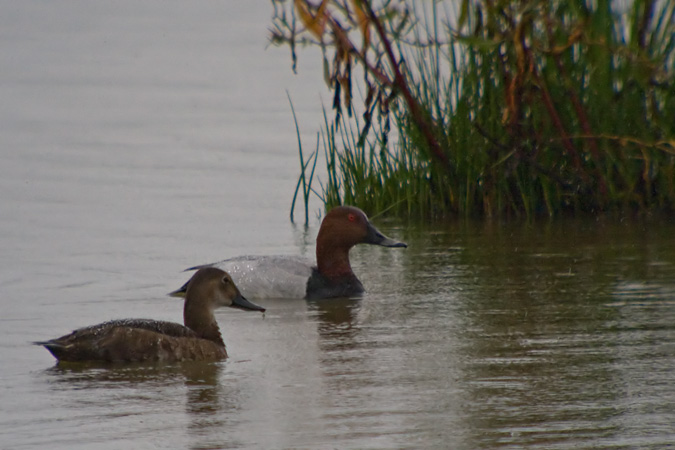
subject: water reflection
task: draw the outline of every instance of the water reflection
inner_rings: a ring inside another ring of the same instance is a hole
[[[503,226],[451,224],[441,229],[410,228],[406,253],[362,247],[354,248],[353,263],[368,292],[361,298],[308,302],[271,299],[266,317],[220,315],[233,360],[213,365],[192,364],[151,367],[48,369],[46,384],[58,394],[60,414],[74,414],[68,428],[82,427],[86,435],[90,421],[105,419],[109,427],[99,434],[103,440],[127,427],[150,443],[159,436],[184,448],[397,448],[401,447],[460,448],[660,447],[672,440],[672,385],[675,305],[675,247],[649,229],[604,226],[599,230],[584,221],[567,226],[507,224]],[[66,448],[71,438],[63,436],[59,442]]]
[[[190,449],[199,449],[223,448],[222,435],[220,431],[224,428],[235,426],[236,422],[232,415],[242,408],[239,402],[241,397],[237,383],[226,382],[222,381],[220,376],[223,363],[193,363],[186,365],[184,373],[186,390],[186,399],[185,410],[189,421],[186,428],[191,439]],[[231,447],[232,442],[228,442],[227,447]],[[216,440],[214,436],[220,437]]]
[[[673,413],[639,414],[631,404],[649,398],[648,403],[659,404],[655,397],[674,394],[659,381],[665,371],[673,369],[673,360],[666,360],[666,347],[673,345],[672,308],[668,308],[675,298],[672,283],[675,249],[662,234],[666,228],[652,224],[624,224],[576,221],[565,224],[530,225],[514,224],[456,224],[446,233],[423,233],[408,240],[424,248],[423,252],[409,246],[415,260],[407,270],[410,288],[427,292],[432,285],[439,306],[461,321],[460,331],[451,337],[457,352],[452,363],[462,362],[458,384],[464,387],[462,398],[471,406],[461,418],[468,448],[508,445],[563,446],[590,440],[600,445],[657,445],[668,440],[669,433],[663,433],[665,422],[673,418]],[[647,361],[653,384],[646,384],[642,360]],[[646,421],[658,421],[656,429]]]
[[[75,389],[97,388],[103,383],[115,383],[120,387],[137,387],[145,383],[160,385],[172,383],[215,383],[221,363],[189,362],[167,364],[163,363],[104,363],[90,362],[80,363],[60,362],[43,372],[51,378],[51,382],[58,384],[66,384]]]
[[[239,401],[241,397],[237,383],[220,382],[225,362],[184,362],[172,364],[140,364],[108,365],[89,363],[84,364],[60,363],[44,371],[48,383],[56,390],[64,393],[70,404],[61,405],[62,409],[75,411],[87,417],[97,417],[108,420],[136,417],[141,421],[155,422],[148,425],[150,433],[156,433],[158,428],[171,426],[170,422],[175,421],[176,410],[182,402],[187,421],[186,432],[190,436],[191,448],[220,448],[224,443],[214,441],[212,437],[220,435],[219,430],[224,426],[232,426],[229,412],[240,409]],[[122,429],[120,423],[114,428]]]
[[[185,385],[187,388],[187,395],[186,410],[189,414],[196,415],[211,415],[223,409],[226,410],[233,406],[229,403],[233,397],[231,396],[221,395],[218,382],[221,369],[221,363],[186,363],[183,367],[183,374],[185,378]],[[228,404],[222,404],[225,400]]]
[[[308,301],[308,309],[318,322],[318,328],[321,333],[327,333],[348,331],[354,329],[355,321],[361,306],[362,298],[337,298],[318,301]]]

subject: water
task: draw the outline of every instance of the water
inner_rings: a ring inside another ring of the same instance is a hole
[[[0,305],[0,449],[159,448],[663,448],[674,442],[675,298],[675,224],[664,220],[571,220],[552,223],[454,223],[427,225],[375,221],[386,234],[408,241],[409,249],[354,248],[352,265],[369,292],[361,301],[266,301],[266,316],[227,309],[217,313],[231,358],[225,363],[106,367],[57,367],[47,351],[29,343],[113,318],[142,317],[181,321],[181,303],[164,295],[184,282],[183,267],[241,254],[285,253],[312,256],[317,227],[315,216],[308,230],[288,223],[288,208],[297,173],[295,134],[285,89],[292,95],[307,147],[313,145],[321,116],[319,98],[327,98],[315,60],[301,55],[300,76],[292,76],[287,51],[264,48],[270,6],[263,2],[48,2],[1,3],[0,148]]]

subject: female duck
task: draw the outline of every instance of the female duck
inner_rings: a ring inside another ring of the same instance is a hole
[[[353,296],[364,292],[363,286],[353,272],[349,260],[349,250],[356,244],[365,243],[387,247],[408,247],[405,243],[394,240],[383,235],[368,219],[364,212],[357,208],[348,206],[340,206],[331,210],[322,221],[317,238],[316,249],[316,264],[304,258],[284,256],[242,256],[207,265],[197,266],[186,270],[192,270],[208,267],[218,267],[228,271],[233,277],[244,294],[251,298],[299,298],[316,299]],[[170,295],[181,296],[186,290],[187,284]]]
[[[115,362],[205,360],[218,360],[227,358],[226,349],[213,313],[215,307],[226,306],[264,312],[265,309],[248,301],[242,296],[229,275],[218,268],[205,268],[197,271],[187,284],[184,308],[184,326],[177,323],[144,319],[131,319],[115,320],[92,326],[79,329],[68,335],[36,344],[45,346],[59,361],[92,361]]]

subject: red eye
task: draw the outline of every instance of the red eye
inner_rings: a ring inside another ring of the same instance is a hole
[[[356,216],[352,213],[348,214],[348,219],[350,222],[354,222],[356,220]]]

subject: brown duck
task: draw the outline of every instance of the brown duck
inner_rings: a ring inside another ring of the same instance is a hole
[[[126,319],[110,321],[76,330],[70,334],[47,341],[34,343],[44,346],[60,361],[85,361],[118,362],[205,360],[219,360],[227,358],[226,348],[213,312],[216,307],[226,306],[264,312],[264,308],[250,302],[243,297],[227,273],[217,268],[204,268],[197,271],[188,283],[184,306],[184,326],[176,323],[146,319]]]

